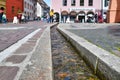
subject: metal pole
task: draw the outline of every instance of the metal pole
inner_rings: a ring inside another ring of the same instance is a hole
[[[60,10],[59,19],[59,23],[61,23],[61,7]]]

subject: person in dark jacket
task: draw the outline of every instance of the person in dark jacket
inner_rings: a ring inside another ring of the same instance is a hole
[[[0,9],[0,23],[2,23],[2,17],[4,12],[4,8],[2,6]]]

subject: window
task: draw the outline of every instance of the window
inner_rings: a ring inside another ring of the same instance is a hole
[[[71,6],[75,6],[76,1],[75,0],[71,0]]]
[[[29,8],[29,2],[28,4],[28,10]]]
[[[24,2],[25,9],[27,7],[26,4],[26,2]]]
[[[109,0],[103,0],[105,1],[104,4],[105,7],[109,6]]]
[[[63,0],[63,6],[67,6],[67,0]]]
[[[13,14],[14,12],[14,6],[12,6],[12,10],[11,10]]]
[[[84,0],[80,0],[80,6],[84,6]]]
[[[93,0],[89,0],[89,6],[93,6]]]

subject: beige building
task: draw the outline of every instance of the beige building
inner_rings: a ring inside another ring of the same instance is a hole
[[[6,0],[0,0],[0,7],[4,7],[6,10]]]

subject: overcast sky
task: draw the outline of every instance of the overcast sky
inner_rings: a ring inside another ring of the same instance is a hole
[[[51,3],[50,1],[52,0],[44,0],[48,5],[49,7]]]

